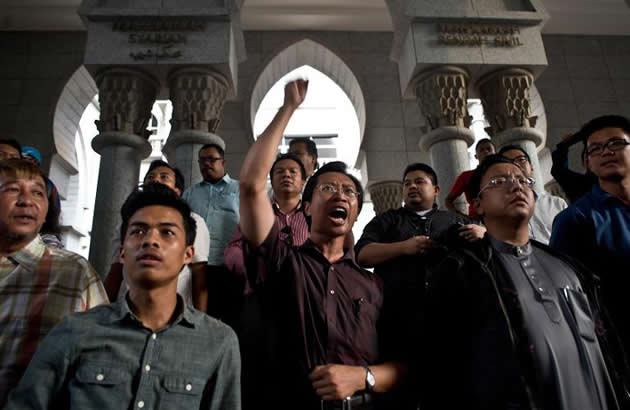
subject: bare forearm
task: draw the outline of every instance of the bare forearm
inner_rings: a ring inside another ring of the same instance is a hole
[[[376,383],[373,391],[380,393],[387,392],[401,383],[408,371],[407,366],[400,362],[395,361],[391,361],[379,365],[369,366],[370,369],[374,375]]]
[[[458,211],[455,206],[454,201],[455,198],[448,196],[449,197],[445,198],[445,205],[447,209],[454,212],[458,212]]]
[[[192,294],[194,308],[202,312],[207,312],[208,297],[206,263],[196,263],[191,265]]]
[[[118,296],[119,290],[122,283],[123,278],[122,269],[122,264],[118,263],[113,263],[110,268],[110,270],[103,284],[105,288],[107,294],[110,301],[116,301]]]
[[[389,243],[370,243],[364,246],[360,251],[357,257],[358,262],[363,266],[370,267],[383,263],[405,254],[404,247],[404,241],[399,242]]]

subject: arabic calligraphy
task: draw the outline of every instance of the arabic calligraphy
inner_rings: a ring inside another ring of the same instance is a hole
[[[517,47],[523,45],[519,39],[520,29],[516,26],[507,25],[469,24],[438,24],[438,43],[445,45],[470,46],[477,46],[484,45],[498,47]]]
[[[161,46],[156,49],[158,50],[148,49],[134,52],[130,52],[129,56],[135,60],[160,59],[175,59],[180,57],[184,54],[179,49],[175,48],[172,44]]]

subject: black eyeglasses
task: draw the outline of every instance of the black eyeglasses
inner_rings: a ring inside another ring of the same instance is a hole
[[[213,164],[218,161],[223,160],[223,158],[221,157],[199,157],[198,162],[201,163],[209,162]]]
[[[593,144],[587,147],[586,152],[587,156],[599,156],[603,153],[606,148],[613,152],[619,151],[623,149],[630,144],[630,142],[624,139],[619,138],[615,138],[608,141],[604,144]]]

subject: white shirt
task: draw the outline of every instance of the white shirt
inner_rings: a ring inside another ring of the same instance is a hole
[[[203,218],[197,214],[191,211],[191,217],[195,220],[197,232],[194,242],[194,250],[193,263],[207,263],[210,246],[210,235],[206,224]],[[186,305],[193,306],[192,293],[192,278],[190,268],[187,264],[182,269],[178,277],[177,292],[184,298]],[[128,290],[127,277],[123,266],[123,281],[120,287],[117,298],[122,299]],[[119,246],[117,246],[112,263],[119,263]]]
[[[555,196],[547,193],[537,194],[535,210],[528,224],[530,238],[548,245],[551,235],[553,221],[556,215],[566,208],[568,206],[565,200],[557,196]]]

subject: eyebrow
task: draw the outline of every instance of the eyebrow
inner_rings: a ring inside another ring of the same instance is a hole
[[[158,223],[153,225],[153,226],[157,226],[158,228],[169,227],[173,227],[181,230],[182,229],[177,223],[173,222],[160,222]],[[137,227],[148,228],[152,226],[152,225],[146,222],[142,221],[140,221],[130,222],[129,227],[135,226],[133,227]]]
[[[17,178],[19,179],[10,179],[0,184],[0,186],[4,186],[14,184],[18,184],[20,180],[25,180],[21,178]],[[35,181],[36,186],[45,191],[47,190],[46,186],[38,181],[37,181],[33,179],[26,179],[29,181]]]

